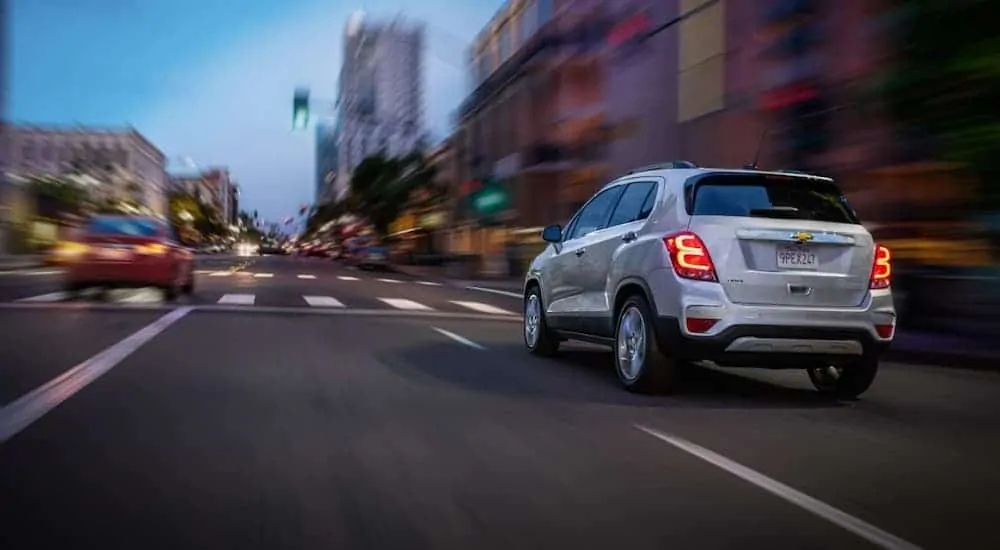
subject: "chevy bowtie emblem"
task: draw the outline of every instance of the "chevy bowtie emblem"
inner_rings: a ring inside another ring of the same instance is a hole
[[[814,239],[814,235],[812,233],[804,232],[799,232],[791,235],[791,238],[795,240],[800,243],[804,243],[810,241]]]

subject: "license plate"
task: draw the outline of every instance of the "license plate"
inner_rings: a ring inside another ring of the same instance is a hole
[[[99,256],[104,259],[115,260],[120,260],[129,258],[129,253],[127,250],[111,248],[104,248],[99,250]]]
[[[796,270],[814,270],[818,269],[818,257],[811,247],[804,245],[785,245],[779,247],[777,251],[777,265],[779,269]]]

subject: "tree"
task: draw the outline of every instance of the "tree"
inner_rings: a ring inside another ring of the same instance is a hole
[[[90,195],[84,187],[65,179],[49,176],[32,176],[26,185],[28,189],[37,199],[50,202],[58,209],[73,213],[80,213],[88,204],[90,200]]]
[[[410,205],[417,191],[429,189],[433,182],[436,169],[427,163],[422,155],[416,153],[401,157],[387,157],[381,154],[364,159],[353,172],[349,195],[350,205],[371,224],[374,230],[382,237],[386,236],[390,226]]]
[[[929,142],[939,159],[962,163],[991,187],[983,188],[987,205],[994,207],[1000,204],[1000,186],[996,182],[1000,174],[1000,156],[996,155],[996,144],[1000,142],[1000,123],[993,114],[1000,100],[1000,35],[992,31],[986,22],[995,20],[996,0],[896,0],[902,16],[899,29],[899,60],[887,83],[886,96],[892,116],[911,135],[919,136]]]

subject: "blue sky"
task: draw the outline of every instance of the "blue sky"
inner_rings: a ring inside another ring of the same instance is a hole
[[[334,99],[341,55],[340,40],[344,24],[351,13],[359,8],[374,16],[401,13],[428,23],[427,82],[427,119],[432,131],[442,137],[449,128],[449,116],[467,91],[462,49],[503,3],[499,0],[223,0],[11,0],[13,31],[9,115],[16,122],[134,125],[172,158],[189,157],[200,166],[228,165],[243,189],[243,206],[274,220],[294,213],[299,205],[310,201],[314,184],[314,132],[294,133],[290,131],[292,90],[299,85],[311,86],[314,97]]]

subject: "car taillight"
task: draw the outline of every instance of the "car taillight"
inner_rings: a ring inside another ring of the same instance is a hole
[[[676,274],[680,277],[688,279],[715,282],[719,281],[712,261],[705,245],[698,235],[690,232],[684,232],[663,238],[670,257],[671,263]]]
[[[876,244],[875,249],[874,260],[870,278],[870,289],[884,289],[889,287],[892,273],[891,262],[891,252],[887,247]]]
[[[158,243],[151,243],[137,246],[135,250],[137,254],[150,255],[164,255],[167,251],[167,247],[162,244]]]

